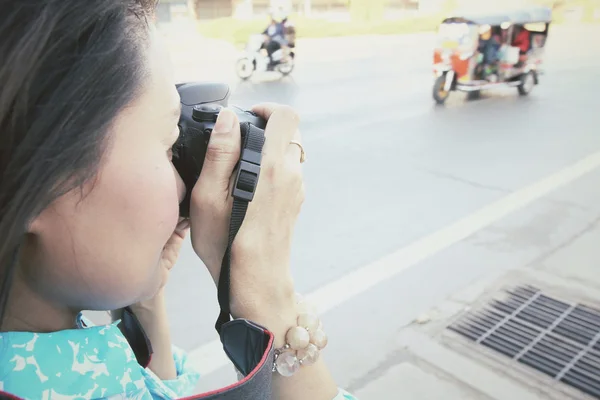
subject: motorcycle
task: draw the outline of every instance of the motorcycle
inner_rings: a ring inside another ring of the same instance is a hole
[[[269,57],[266,49],[262,48],[264,40],[263,35],[260,34],[251,36],[242,55],[236,62],[236,72],[239,78],[245,80],[249,79],[255,72],[264,72],[268,70],[269,62]],[[284,46],[274,52],[272,56],[275,63],[274,70],[285,76],[289,75],[293,71],[295,64],[295,54],[292,47]]]

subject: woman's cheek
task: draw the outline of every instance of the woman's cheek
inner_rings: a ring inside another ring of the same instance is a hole
[[[147,210],[160,218],[158,224],[166,229],[166,241],[171,236],[178,222],[179,212],[179,198],[177,180],[174,170],[169,162],[167,165],[160,169],[160,173],[155,174],[152,181],[152,193],[148,196],[157,200],[152,202],[152,210]]]

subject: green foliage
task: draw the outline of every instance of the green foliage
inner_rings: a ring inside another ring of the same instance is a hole
[[[441,14],[446,15],[451,14],[453,11],[457,9],[459,5],[459,1],[457,0],[446,0],[443,4]]]
[[[396,20],[375,20],[343,22],[332,22],[324,19],[308,18],[294,15],[289,18],[295,23],[298,38],[311,38],[377,34],[385,35],[411,33],[429,31],[434,31],[442,20],[442,15]],[[222,39],[238,45],[244,45],[248,39],[249,35],[260,33],[266,28],[268,21],[263,18],[248,20],[239,20],[231,18],[222,18],[198,23],[198,29],[200,33],[208,37]]]
[[[357,22],[365,22],[380,21],[383,19],[388,0],[351,0],[349,6],[350,13],[352,21]]]

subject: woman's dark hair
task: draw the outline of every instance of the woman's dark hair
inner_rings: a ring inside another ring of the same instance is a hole
[[[59,196],[82,185],[94,177],[108,141],[107,135],[117,114],[140,93],[145,72],[143,54],[149,19],[154,9],[155,0],[3,0],[0,4],[0,280],[0,325],[4,315],[21,245],[31,221]]]

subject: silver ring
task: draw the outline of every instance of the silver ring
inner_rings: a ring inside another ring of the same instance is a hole
[[[301,150],[300,163],[304,163],[306,159],[306,156],[305,151],[301,143],[297,141],[293,140],[289,143],[297,145],[300,149]]]

